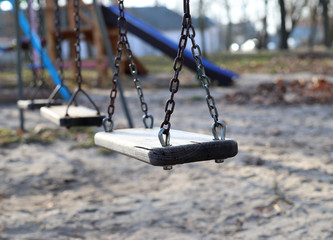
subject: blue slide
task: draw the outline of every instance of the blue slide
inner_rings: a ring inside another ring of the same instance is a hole
[[[40,40],[38,36],[35,32],[31,31],[31,41],[33,47],[39,55],[42,55],[43,60],[45,67],[49,73],[55,85],[56,86],[61,84],[61,80],[58,74],[57,70],[48,56],[46,51],[43,51],[41,46],[40,44]],[[19,23],[21,28],[25,35],[29,36],[30,34],[30,28],[29,24],[22,11],[19,11]],[[69,91],[64,87],[60,88],[60,93],[63,99],[68,100],[72,97]],[[9,0],[9,1],[12,5],[14,11],[14,0]]]
[[[160,50],[167,55],[172,58],[176,56],[178,49],[178,43],[176,43],[166,37],[158,31],[148,25],[127,12],[126,13],[126,17],[128,25],[128,31],[134,34],[138,37]],[[214,64],[203,58],[202,59],[205,69],[206,75],[211,79],[217,81],[220,86],[227,86],[233,84],[233,80],[237,78],[238,74],[228,70],[220,68]],[[102,7],[102,11],[107,25],[110,26],[117,26],[117,19],[119,15],[119,10],[117,6],[112,6],[108,7]],[[196,65],[192,55],[192,51],[185,50],[184,55],[184,65],[191,69],[196,70]]]

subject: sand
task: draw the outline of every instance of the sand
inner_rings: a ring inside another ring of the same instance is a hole
[[[227,137],[237,140],[239,145],[239,155],[220,164],[205,162],[175,166],[170,172],[115,153],[103,156],[97,148],[74,149],[75,142],[70,140],[56,141],[50,145],[22,144],[0,149],[0,239],[165,239],[172,240],[202,239],[206,240],[231,239],[333,239],[333,107],[328,105],[278,105],[263,106],[251,103],[240,105],[225,102],[224,95],[253,86],[260,82],[272,81],[277,76],[245,75],[234,88],[213,88],[212,92],[216,99],[221,120],[227,122]],[[180,89],[176,97],[176,109],[171,119],[173,128],[210,134],[211,121],[201,88]],[[170,93],[165,89],[145,89],[145,96],[155,120],[155,125],[159,126],[163,118],[164,103]],[[15,129],[18,125],[18,112],[14,104],[7,103],[0,108],[0,126]],[[27,128],[44,127],[57,127],[40,116],[39,111],[25,113]],[[135,91],[126,90],[135,125],[141,127],[141,115]],[[109,90],[93,90],[92,95],[102,109],[106,109]],[[126,121],[119,103],[116,105],[115,128],[126,127]]]

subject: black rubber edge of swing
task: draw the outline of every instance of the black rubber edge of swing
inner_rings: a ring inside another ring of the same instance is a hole
[[[50,106],[59,106],[63,104],[63,102],[62,100],[58,100],[52,101],[50,104],[48,99],[45,99],[45,101],[40,101],[40,98],[37,104],[34,100],[24,100],[26,101],[30,101],[30,103],[23,107],[22,107],[18,105],[19,110],[20,109],[27,110],[36,110],[49,105]]]
[[[187,145],[179,146],[173,146],[161,148],[157,148],[150,150],[148,155],[150,160],[149,164],[156,166],[170,166],[180,164],[203,161],[224,159],[233,157],[237,155],[238,151],[238,145],[236,141],[232,140],[226,140],[222,141],[218,139],[217,141],[213,141],[201,143],[195,143]]]
[[[60,126],[69,128],[70,127],[81,127],[86,126],[84,127],[91,126],[101,126],[102,124],[102,122],[105,117],[106,116],[100,115],[96,115],[98,116],[84,117],[76,117],[78,118],[72,117],[68,117],[60,118],[59,123]]]

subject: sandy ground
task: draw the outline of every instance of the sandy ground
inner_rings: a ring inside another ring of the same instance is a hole
[[[97,148],[73,149],[74,141],[57,141],[50,145],[26,144],[0,149],[0,239],[174,239],[308,239],[333,239],[333,107],[328,105],[264,106],[252,104],[239,105],[227,103],[223,100],[225,94],[253,86],[258,83],[274,80],[276,76],[249,75],[242,77],[237,87],[225,89],[215,87],[212,91],[217,101],[220,118],[227,122],[227,137],[238,140],[240,154],[222,164],[207,162],[175,166],[172,171],[165,171],[119,154],[102,155]],[[202,89],[180,89],[176,99],[176,109],[172,119],[173,128],[210,134],[211,119],[206,106]],[[164,103],[169,95],[167,90],[147,89],[145,94],[157,126],[162,122]],[[1,105],[0,127],[18,128],[18,112],[13,104]],[[136,127],[141,125],[141,114],[134,90],[126,90]],[[26,112],[26,127],[55,126],[40,117],[39,112]],[[106,110],[108,91],[94,90],[92,95],[102,108]],[[126,121],[118,103],[115,119],[116,127],[126,127]]]

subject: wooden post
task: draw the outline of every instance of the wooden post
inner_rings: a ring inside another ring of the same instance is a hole
[[[75,66],[75,39],[74,34],[70,34],[69,40],[70,48],[70,55],[72,63],[73,75],[73,79],[75,79],[76,74],[77,70]],[[67,5],[68,22],[69,28],[74,33],[75,22],[74,19],[74,9],[73,0],[68,0]]]
[[[55,30],[56,32],[54,25],[54,3],[50,1],[46,1],[46,6],[45,10],[46,14],[47,17],[45,18],[46,22],[46,26],[47,32],[46,30],[47,46],[50,59],[54,62],[56,62],[56,56],[55,47],[56,49]]]
[[[92,26],[93,30],[94,28],[93,35],[93,43],[96,48],[96,59],[98,74],[98,87],[104,87],[107,74],[107,68],[105,68],[104,64],[106,61],[105,51],[103,43],[103,39],[100,27],[97,18],[96,13],[92,8],[91,12],[93,17]]]

